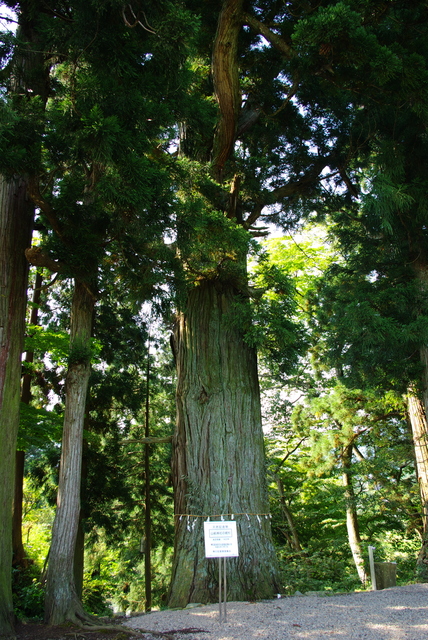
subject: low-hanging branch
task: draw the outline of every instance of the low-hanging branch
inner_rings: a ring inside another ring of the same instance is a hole
[[[123,440],[122,443],[125,444],[138,443],[145,444],[168,443],[172,441],[173,436],[158,437],[154,437],[150,436],[151,437],[146,437],[138,439],[131,439]]]

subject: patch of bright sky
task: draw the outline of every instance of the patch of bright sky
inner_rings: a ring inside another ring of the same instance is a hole
[[[10,31],[15,32],[17,25],[17,14],[13,10],[8,7],[2,2],[0,2],[0,29],[3,31]]]

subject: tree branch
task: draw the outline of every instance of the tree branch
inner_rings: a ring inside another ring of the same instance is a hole
[[[40,192],[38,178],[34,177],[29,180],[28,193],[35,206],[39,208],[42,213],[46,216],[54,232],[64,241],[63,235],[56,217],[55,211],[51,205],[44,199]]]
[[[137,439],[128,439],[123,441],[123,445],[124,444],[136,443],[149,444],[168,443],[172,441],[172,436],[167,436],[165,437],[148,437]]]
[[[274,47],[287,57],[289,60],[294,56],[294,52],[292,48],[282,37],[275,33],[259,20],[249,14],[245,13],[243,17],[244,23],[252,28],[266,39]]]
[[[238,37],[242,24],[241,13],[243,0],[224,0],[218,23],[217,30],[214,41],[212,59],[212,71],[215,94],[219,105],[220,113],[220,119],[214,136],[212,171],[215,178],[218,182],[222,182],[222,175],[224,166],[232,151],[235,140],[239,113],[241,106],[241,98],[237,57]]]
[[[58,262],[52,259],[48,254],[44,253],[40,247],[30,247],[25,250],[25,255],[29,263],[34,266],[39,267],[44,267],[55,273],[61,271],[62,265]]]

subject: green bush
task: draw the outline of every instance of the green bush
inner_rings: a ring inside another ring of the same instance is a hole
[[[324,554],[320,551],[314,552],[309,555],[303,552],[299,554],[288,555],[280,550],[279,555],[281,575],[284,593],[291,596],[296,590],[304,593],[308,591],[351,591],[362,587],[355,570],[341,554]]]
[[[26,569],[13,569],[13,602],[15,615],[20,619],[39,620],[43,618],[44,612],[44,588],[35,574],[39,572],[32,564]]]
[[[106,580],[90,578],[86,573],[84,579],[82,593],[82,602],[86,611],[94,615],[105,616],[111,616],[113,612],[109,600],[112,591],[111,586]]]

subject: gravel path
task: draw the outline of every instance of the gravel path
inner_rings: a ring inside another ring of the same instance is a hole
[[[127,620],[125,624],[131,628],[164,631],[195,628],[206,631],[175,635],[175,638],[195,640],[323,640],[327,638],[335,640],[428,640],[428,584],[415,584],[373,592],[366,592],[324,597],[320,596],[297,596],[255,603],[245,602],[232,602],[227,604],[227,622],[220,624],[218,605],[209,605],[177,611],[170,610],[155,612]]]

